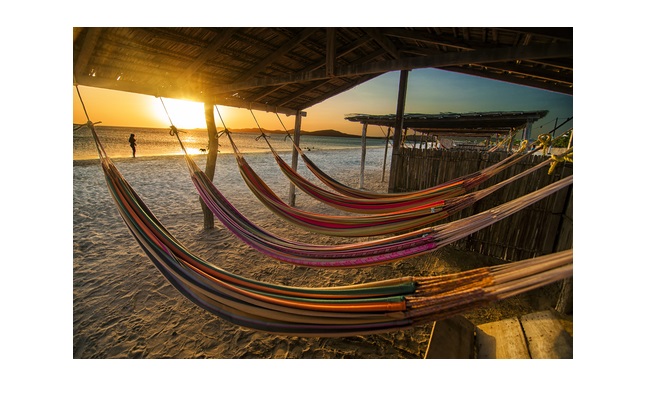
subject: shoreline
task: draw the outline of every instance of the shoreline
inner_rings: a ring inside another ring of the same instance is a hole
[[[111,156],[112,161],[118,161],[140,159],[150,159],[167,158],[171,157],[176,158],[184,156],[184,152],[178,153],[170,153],[159,155],[150,155],[140,156],[139,151],[135,158],[129,155],[117,156]],[[310,152],[341,151],[348,150],[354,150],[361,151],[362,147],[348,146],[339,146],[335,147],[313,148],[306,150]],[[95,161],[99,161],[98,155],[95,157],[73,159],[73,166],[87,165],[87,162]],[[267,149],[261,150],[252,150],[242,150],[241,153],[245,155],[256,155],[265,154],[272,155],[271,151]],[[277,153],[283,156],[289,155],[293,152],[293,148],[287,149],[281,149],[277,148]],[[218,151],[218,158],[228,155],[234,157],[234,152],[222,152]],[[205,157],[207,153],[195,153],[189,152],[189,155],[195,157]],[[375,146],[367,146],[366,150],[380,149],[384,151],[385,147]]]

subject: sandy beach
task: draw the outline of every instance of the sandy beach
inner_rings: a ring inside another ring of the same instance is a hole
[[[141,250],[119,216],[109,195],[98,160],[74,161],[73,170],[73,358],[412,358],[423,358],[432,327],[430,323],[411,329],[383,334],[340,338],[295,337],[271,334],[240,327],[225,321],[194,305],[167,282]],[[229,271],[259,280],[297,286],[329,286],[350,284],[410,275],[439,275],[499,263],[495,260],[446,248],[421,257],[376,267],[342,270],[323,270],[292,266],[266,257],[250,248],[229,232],[217,220],[214,230],[204,230],[202,211],[182,156],[143,157],[116,159],[116,165],[161,222],[194,253]],[[327,244],[352,240],[315,235],[288,224],[274,216],[253,196],[239,175],[233,155],[219,155],[214,182],[241,212],[262,227],[276,234],[300,241]],[[314,151],[312,159],[335,178],[355,187],[359,187],[360,149]],[[280,172],[270,154],[245,155],[252,166],[283,199],[287,200],[290,184]],[[369,190],[387,191],[387,176],[382,180],[383,149],[368,149],[364,187]],[[504,302],[506,308],[488,308],[465,315],[476,322],[499,319],[506,315],[527,312],[530,307],[524,295]],[[296,206],[311,211],[333,214],[341,214],[298,191]],[[301,162],[299,172],[314,181]],[[203,169],[206,157],[198,154],[196,160]]]

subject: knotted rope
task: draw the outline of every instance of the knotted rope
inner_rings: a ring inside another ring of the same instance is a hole
[[[553,173],[555,169],[558,164],[564,162],[568,162],[573,163],[573,149],[569,148],[567,151],[562,154],[558,155],[551,155],[550,163],[550,167],[548,173],[549,175]]]

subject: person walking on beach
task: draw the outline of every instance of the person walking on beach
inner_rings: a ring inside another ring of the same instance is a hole
[[[130,146],[132,150],[133,157],[135,158],[136,150],[136,139],[134,134],[132,133],[131,132],[129,139],[128,139]]]

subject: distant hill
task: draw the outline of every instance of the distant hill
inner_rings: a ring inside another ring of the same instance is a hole
[[[345,137],[360,138],[362,135],[356,135],[348,134],[332,129],[327,130],[309,131],[301,130],[302,135],[322,136],[341,137]],[[233,129],[229,128],[230,132],[241,133],[259,133],[262,131],[257,128],[249,128]],[[287,132],[283,130],[268,130],[264,129],[263,132],[268,135],[269,134],[286,134]],[[294,132],[294,130],[288,130],[288,133],[292,135]]]

